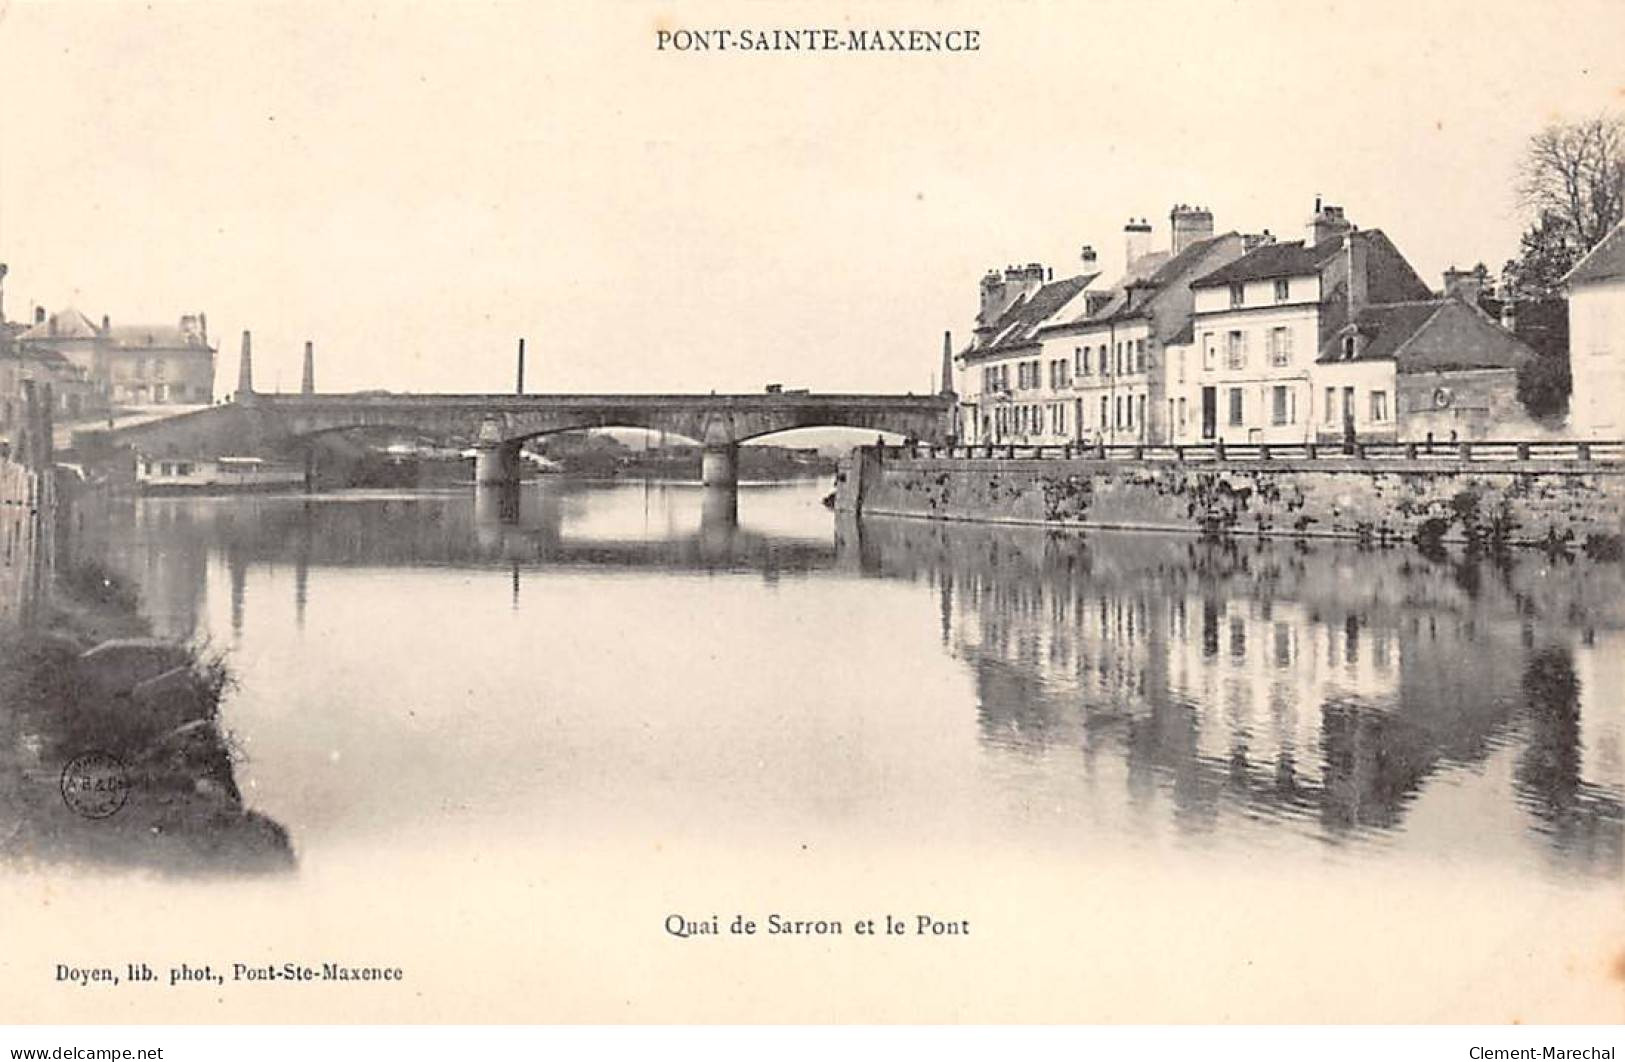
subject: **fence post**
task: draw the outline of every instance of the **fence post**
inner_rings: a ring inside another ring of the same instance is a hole
[[[1136,444],[1133,449],[1133,456],[1136,461],[1144,461],[1145,449],[1144,445]]]
[[[1268,443],[1262,443],[1259,447],[1259,459],[1262,461],[1268,461],[1272,459],[1271,448]]]
[[[1465,461],[1472,459],[1472,443],[1465,441],[1459,442],[1458,452],[1461,459]]]
[[[1226,460],[1226,452],[1225,443],[1222,438],[1216,438],[1214,444],[1214,456],[1216,460],[1221,462]]]
[[[1517,459],[1521,461],[1527,461],[1530,456],[1530,445],[1526,442],[1521,442],[1517,444]]]
[[[1176,462],[1184,462],[1185,458],[1185,448],[1181,445],[1177,445],[1173,447],[1174,451]]]
[[[1582,442],[1578,444],[1578,458],[1583,461],[1588,461],[1592,460],[1592,452],[1590,443],[1586,442]]]
[[[1309,460],[1318,460],[1318,444],[1315,442],[1308,442],[1306,445],[1306,452]]]
[[[1415,442],[1407,442],[1405,445],[1405,457],[1411,460],[1415,460],[1418,455],[1418,450]]]

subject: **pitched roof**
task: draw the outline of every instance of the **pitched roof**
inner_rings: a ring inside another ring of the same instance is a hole
[[[1080,275],[1046,283],[1030,294],[1017,299],[1000,317],[989,331],[992,341],[969,352],[977,355],[1024,346],[1032,342],[1033,333],[1088,285],[1099,274],[1080,274]]]
[[[97,326],[85,315],[74,307],[68,307],[50,316],[46,321],[33,325],[19,335],[19,339],[24,341],[33,340],[94,338],[100,334]]]
[[[1395,359],[1401,372],[1441,371],[1517,367],[1535,356],[1534,351],[1475,307],[1455,298],[1447,298],[1365,306],[1359,313],[1355,324],[1362,339],[1354,360],[1365,361]],[[1340,333],[1328,340],[1317,359],[1323,363],[1343,361]]]
[[[1318,273],[1324,263],[1342,249],[1342,239],[1328,239],[1307,248],[1303,240],[1265,244],[1220,268],[1192,282],[1192,287],[1213,287],[1249,281]]]
[[[1563,280],[1567,284],[1594,282],[1625,277],[1625,220],[1622,220],[1570,270]]]
[[[178,324],[115,324],[110,327],[110,336],[115,346],[121,349],[206,349],[206,344],[200,332],[181,328]]]

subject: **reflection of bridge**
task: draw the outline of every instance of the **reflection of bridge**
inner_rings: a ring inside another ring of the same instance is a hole
[[[459,439],[476,445],[476,480],[485,485],[517,482],[520,444],[527,438],[563,431],[609,427],[642,428],[691,439],[703,446],[703,480],[712,485],[737,483],[737,448],[745,440],[807,427],[845,427],[898,434],[934,444],[950,441],[953,395],[814,394],[810,393],[616,395],[315,393],[308,351],[304,386],[298,395],[264,394],[253,391],[247,332],[239,388],[233,403],[129,427],[82,434],[75,441],[128,446],[159,457],[274,451],[319,434],[358,429],[387,429]]]

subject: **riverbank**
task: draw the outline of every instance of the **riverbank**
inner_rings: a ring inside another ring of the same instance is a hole
[[[204,649],[153,638],[135,595],[116,574],[90,561],[63,570],[37,625],[0,627],[0,812],[0,858],[23,864],[66,861],[180,874],[286,871],[294,866],[293,850],[284,827],[246,807],[234,777],[232,747],[219,722],[220,700],[232,680],[222,658]]]
[[[837,472],[836,507],[843,512],[957,521],[1293,537],[1334,537],[1376,542],[1459,543],[1476,546],[1532,545],[1580,550],[1602,557],[1617,557],[1625,524],[1625,463],[1587,460],[1477,460],[1469,458],[1372,459],[1354,456],[1235,460],[1136,459],[1130,456],[947,456],[901,447],[855,449]]]

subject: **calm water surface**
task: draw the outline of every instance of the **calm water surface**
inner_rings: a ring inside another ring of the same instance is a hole
[[[116,509],[112,548],[163,633],[204,639],[227,652],[239,682],[224,715],[246,757],[238,772],[248,803],[288,826],[305,868],[372,850],[433,853],[437,838],[472,831],[520,844],[585,831],[610,838],[907,847],[948,842],[991,853],[1013,848],[1098,858],[1116,851],[1149,852],[1175,870],[1293,856],[1348,867],[1469,863],[1476,873],[1543,888],[1614,884],[1621,878],[1625,751],[1619,691],[1625,688],[1625,580],[1617,567],[1524,554],[1500,563],[1324,543],[1204,543],[1190,538],[888,521],[841,522],[819,504],[826,482],[743,487],[736,500],[689,485],[548,480],[501,501],[462,491],[293,497],[138,499]]]

